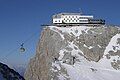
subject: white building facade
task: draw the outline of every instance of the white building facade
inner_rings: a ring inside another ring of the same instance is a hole
[[[62,13],[54,15],[53,16],[52,22],[55,23],[72,23],[70,24],[75,23],[73,24],[78,23],[88,23],[89,18],[90,19],[93,19],[93,16],[89,15],[82,15],[79,13]]]

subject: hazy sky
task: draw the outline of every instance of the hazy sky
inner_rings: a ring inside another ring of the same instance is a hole
[[[111,24],[120,25],[120,9],[119,11],[120,5],[120,0],[0,0],[0,61],[10,64],[23,64],[27,63],[30,58],[34,55],[35,55],[35,48],[36,48],[39,37],[40,32],[42,28],[40,25],[43,24],[50,24],[51,22],[51,16],[56,13],[63,12],[78,12],[82,11],[82,13],[87,14],[92,14],[97,18],[101,18],[106,20],[107,24]],[[20,53],[18,49],[16,50],[17,47],[20,47],[20,44],[27,39],[34,33],[37,34],[29,40],[28,41],[25,45],[26,49],[27,49],[25,53],[23,54]],[[11,52],[12,51],[14,52]]]

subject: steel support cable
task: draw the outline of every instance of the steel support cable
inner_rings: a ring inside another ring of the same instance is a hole
[[[15,48],[11,50],[8,52],[5,53],[7,54],[3,57],[2,58],[1,60],[3,61],[9,57],[7,56],[9,56],[15,52],[16,51],[20,49],[20,47],[15,47]],[[38,34],[38,32],[33,33],[30,37],[29,37],[25,40],[24,40],[22,44],[25,44],[29,42],[32,38]],[[20,45],[21,45],[21,44],[20,43]]]

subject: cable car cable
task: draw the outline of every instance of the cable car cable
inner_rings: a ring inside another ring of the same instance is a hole
[[[9,52],[7,52],[7,53],[3,58],[2,56],[2,61],[5,59],[7,59],[9,55],[13,54],[14,52],[20,49],[20,47],[16,47]],[[31,39],[37,34],[39,33],[37,32],[34,33],[29,37],[25,40],[24,41],[21,45],[20,45],[22,49],[25,49],[24,47],[24,43],[25,45],[29,40],[30,42],[30,38]],[[24,51],[25,51],[26,50],[24,50]]]

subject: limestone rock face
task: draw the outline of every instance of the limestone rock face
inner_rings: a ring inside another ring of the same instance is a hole
[[[71,26],[65,27],[49,26],[44,28],[41,34],[41,36],[36,50],[36,54],[34,58],[31,59],[25,74],[25,79],[28,80],[104,80],[113,80],[115,76],[116,78],[116,80],[119,80],[120,76],[120,71],[119,73],[120,65],[120,58],[119,60],[120,54],[120,28],[115,26],[109,26],[106,25],[102,26],[91,27],[83,26]]]

